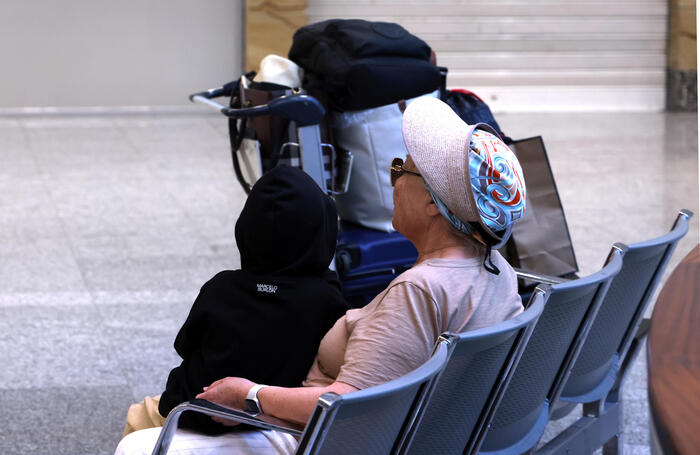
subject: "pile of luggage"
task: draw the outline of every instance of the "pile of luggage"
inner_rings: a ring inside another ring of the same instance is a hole
[[[301,27],[295,34],[288,58],[271,55],[261,61],[259,73],[247,73],[220,88],[197,94],[190,97],[217,106],[209,100],[223,95],[230,98],[229,106],[220,110],[228,116],[233,163],[237,178],[246,191],[265,172],[281,163],[302,167],[324,189],[334,196],[341,221],[335,265],[343,286],[343,293],[352,305],[363,306],[396,276],[416,262],[417,253],[412,244],[392,228],[393,199],[389,176],[390,163],[394,157],[404,158],[407,154],[401,132],[402,111],[417,97],[428,96],[442,98],[467,124],[486,123],[499,132],[518,157],[528,184],[528,213],[515,227],[511,240],[500,249],[512,265],[547,274],[561,276],[573,274],[577,269],[568,230],[542,140],[538,137],[515,141],[504,135],[486,103],[467,89],[446,90],[447,68],[437,66],[435,54],[426,42],[394,23],[333,19]]]

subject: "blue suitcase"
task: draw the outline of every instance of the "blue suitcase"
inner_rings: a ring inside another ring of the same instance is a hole
[[[348,302],[353,307],[362,307],[380,292],[398,275],[412,266],[417,258],[417,252],[415,248],[404,236],[397,232],[387,233],[370,229],[354,224],[346,222],[341,222],[335,259],[336,267],[343,289],[343,294]]]

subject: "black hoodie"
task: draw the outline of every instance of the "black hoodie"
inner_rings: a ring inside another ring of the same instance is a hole
[[[242,270],[220,272],[202,287],[187,319],[175,339],[175,350],[183,359],[182,364],[171,371],[159,405],[159,413],[165,417],[178,403],[192,399],[213,381],[229,376],[244,377],[258,383],[291,387],[300,386],[313,362],[321,339],[347,308],[334,275],[327,269],[335,250],[337,234],[337,213],[333,201],[323,193],[309,176],[299,169],[287,166],[278,166],[261,177],[254,186],[236,223],[235,234],[241,258]],[[201,414],[183,413],[179,425],[211,434],[221,433],[229,429]]]

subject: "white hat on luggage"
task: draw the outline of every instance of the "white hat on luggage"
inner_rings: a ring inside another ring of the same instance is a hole
[[[267,82],[282,85],[293,88],[297,88],[301,87],[303,75],[303,69],[292,61],[283,57],[273,54],[269,54],[260,61],[260,68],[253,80],[257,82]]]

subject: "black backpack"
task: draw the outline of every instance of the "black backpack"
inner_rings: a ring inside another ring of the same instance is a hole
[[[474,93],[470,91],[461,89],[452,89],[447,94],[445,101],[461,119],[471,126],[477,123],[486,123],[497,131],[503,139],[506,139],[500,127],[496,121],[488,105],[479,97]]]
[[[310,94],[322,93],[330,108],[340,111],[368,109],[415,97],[438,89],[441,81],[440,69],[430,62],[431,49],[423,40],[411,34],[398,24],[383,22],[373,22],[357,19],[333,19],[301,27],[295,33],[288,57],[305,70],[303,86]]]

